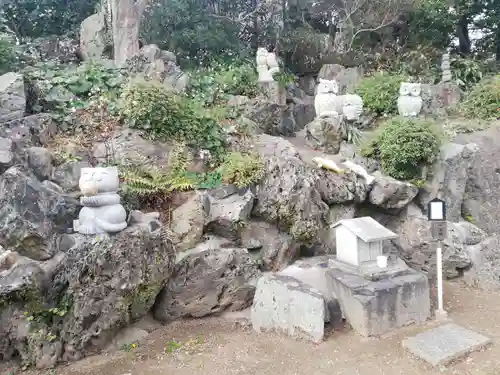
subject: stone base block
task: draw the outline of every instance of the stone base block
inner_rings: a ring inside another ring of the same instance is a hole
[[[261,277],[258,281],[251,313],[251,320],[254,330],[258,331],[273,330],[280,331],[289,335],[308,339],[314,342],[322,342],[324,335],[324,325],[328,317],[328,309],[325,299],[318,290],[290,276],[268,274]]]
[[[376,281],[371,281],[340,268],[333,268],[327,271],[327,275],[345,317],[355,331],[365,337],[383,334],[402,326],[414,323],[422,323],[430,317],[430,301],[428,280],[425,275],[413,270],[408,270],[406,274],[394,276]]]
[[[343,316],[338,302],[335,296],[326,274],[329,268],[329,264],[335,256],[318,256],[298,261],[282,270],[278,274],[295,278],[304,283],[317,290],[323,295],[328,307],[328,313],[325,322],[329,323],[330,327],[335,329],[343,327]]]

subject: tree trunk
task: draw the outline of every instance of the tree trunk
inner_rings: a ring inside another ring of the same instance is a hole
[[[468,14],[460,16],[457,26],[457,35],[459,43],[459,52],[463,55],[469,55],[471,52],[471,44],[468,27],[469,23]]]
[[[139,53],[139,30],[141,18],[144,12],[148,0],[108,0],[110,5],[112,17],[112,28],[114,52],[114,59],[115,63],[118,67],[122,67],[128,58],[131,58]]]

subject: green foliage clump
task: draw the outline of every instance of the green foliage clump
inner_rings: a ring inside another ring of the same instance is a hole
[[[456,56],[451,59],[450,63],[453,79],[455,83],[459,85],[463,90],[468,89],[473,86],[480,81],[483,77],[484,70],[483,66],[479,61],[472,59],[468,59]]]
[[[209,150],[215,159],[220,156],[225,144],[223,130],[213,116],[194,102],[185,97],[173,93],[167,90],[160,84],[152,82],[137,82],[128,86],[122,93],[119,114],[122,120],[134,128],[143,129],[147,131],[154,137],[173,139],[187,144],[196,148]]]
[[[12,70],[16,59],[15,46],[11,38],[7,37],[9,36],[0,35],[0,74],[4,74]]]
[[[24,70],[24,77],[28,84],[28,111],[33,112],[49,112],[58,123],[74,123],[75,117],[75,110],[88,108],[94,105],[96,100],[108,102],[110,111],[116,110],[113,106],[125,83],[127,77],[118,69],[98,64],[87,63],[77,66],[61,66],[53,64],[41,64]]]
[[[498,119],[500,118],[500,75],[489,77],[487,77],[475,85],[462,104],[460,110],[466,116],[472,118],[477,118],[485,120]]]
[[[204,105],[210,105],[219,104],[227,100],[227,95],[243,95],[251,97],[257,95],[258,91],[257,80],[257,76],[254,64],[246,60],[227,63],[213,61],[208,67],[197,69],[191,72],[190,86],[187,95],[194,100]]]
[[[226,155],[219,166],[208,172],[192,172],[188,170],[192,162],[192,157],[185,145],[180,143],[173,150],[169,156],[168,166],[161,168],[148,164],[132,167],[121,168],[121,177],[124,182],[124,193],[141,198],[165,198],[172,192],[199,189],[210,189],[218,187],[223,183],[234,184],[239,187],[246,187],[259,181],[264,175],[264,164],[259,155],[255,154],[244,154],[237,152],[231,152]]]
[[[380,115],[387,114],[393,114],[397,113],[397,100],[399,96],[399,91],[401,82],[405,81],[405,76],[401,75],[394,75],[383,73],[378,73],[370,77],[364,78],[356,88],[355,92],[362,97],[365,109]]]
[[[439,151],[440,141],[440,135],[434,127],[434,124],[426,121],[395,118],[387,122],[370,142],[362,150],[363,156],[372,157],[380,160],[383,170],[390,176],[397,179],[408,180],[420,177],[422,166],[430,164],[434,162]]]
[[[223,182],[233,184],[239,187],[245,187],[258,182],[264,177],[265,170],[263,161],[258,154],[243,154],[239,152],[232,152],[227,154],[223,162],[219,168],[220,174],[221,172]]]

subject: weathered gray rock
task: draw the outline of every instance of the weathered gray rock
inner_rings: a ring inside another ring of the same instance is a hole
[[[214,249],[210,243],[206,244],[202,243],[195,248],[178,255],[174,272],[165,287],[161,292],[156,302],[154,312],[155,317],[162,321],[169,321],[183,317],[200,317],[228,310],[241,310],[251,305],[254,296],[256,279],[261,275],[257,266],[246,249],[234,248],[218,248]]]
[[[349,93],[352,93],[356,86],[362,79],[364,75],[363,68],[359,67],[350,68],[346,68],[340,65],[336,64],[324,64],[321,68],[318,74],[318,79],[336,80],[339,84],[339,94],[341,95]]]
[[[52,156],[51,152],[47,148],[39,147],[31,147],[26,150],[28,166],[34,173],[38,180],[42,181],[50,178],[52,174]]]
[[[182,251],[193,248],[196,244],[200,242],[202,238],[209,205],[208,196],[200,192],[194,192],[186,201],[185,203],[178,207],[172,212],[171,221],[171,229],[175,235],[174,242],[178,251]]]
[[[237,238],[241,228],[245,225],[249,218],[254,204],[254,195],[249,189],[242,194],[235,193],[219,199],[209,194],[207,197],[208,201],[208,213],[205,228],[210,231],[220,236],[228,238]]]
[[[324,327],[328,314],[328,308],[325,300],[321,292],[292,277],[288,276],[267,274],[259,279],[251,312],[251,320],[254,330],[259,331],[273,330],[285,333],[291,336],[304,338],[316,342],[322,342],[324,335]]]
[[[62,64],[75,63],[79,62],[78,52],[79,52],[79,41],[67,36],[50,36],[48,37],[42,37],[34,39],[23,45],[19,45],[19,58],[23,62],[33,66],[43,61],[49,61]]]
[[[475,143],[478,147],[474,157],[472,161],[469,176],[465,190],[465,195],[462,206],[462,213],[465,218],[482,229],[491,234],[497,233],[500,223],[500,185],[498,182],[500,167],[500,149],[498,145],[500,141],[500,129],[494,122],[489,130],[470,134],[463,134],[457,137],[456,142],[462,144]]]
[[[15,157],[14,152],[14,145],[11,139],[7,138],[0,138],[0,174],[4,173],[7,169],[13,165]]]
[[[306,96],[302,98],[297,97],[293,97],[291,105],[292,110],[295,124],[295,131],[301,130],[308,124],[313,121],[315,117],[314,100],[314,96]]]
[[[423,215],[419,208],[412,204],[407,207],[406,211],[398,221],[398,223],[391,222],[389,226],[399,235],[398,239],[394,241],[398,247],[400,256],[413,268],[427,273],[430,279],[435,278],[436,266],[436,262],[435,255],[437,244],[432,238],[431,225],[426,216]],[[446,278],[452,278],[460,276],[463,271],[469,268],[472,263],[467,247],[480,241],[483,237],[479,229],[475,228],[469,223],[464,222],[458,223],[448,222],[447,227],[448,232],[447,237],[442,243],[443,259],[443,273]]]
[[[410,183],[396,180],[388,176],[383,175],[378,171],[373,173],[373,177],[375,177],[374,183],[369,194],[369,202],[384,209],[402,209],[411,202],[412,202],[419,192],[419,188]]]
[[[306,126],[306,143],[312,148],[316,150],[320,150],[331,154],[335,154],[339,153],[341,144],[344,137],[343,126],[343,116],[338,116],[318,117],[308,124]]]
[[[266,162],[266,174],[256,189],[256,203],[253,211],[253,215],[271,223],[277,223],[280,229],[291,234],[295,240],[313,246],[318,253],[331,252],[333,244],[324,241],[324,230],[328,229],[329,205],[362,202],[367,198],[368,188],[365,179],[350,171],[340,174],[328,170],[315,168],[304,162],[296,148],[288,141],[281,138],[264,135],[259,135],[255,140],[254,147]]]
[[[0,137],[9,138],[17,145],[21,147],[40,146],[46,146],[51,138],[57,133],[57,128],[49,114],[37,114],[28,116],[3,123],[0,129]]]
[[[421,95],[423,102],[421,113],[428,115],[447,115],[447,109],[454,106],[460,102],[461,94],[461,89],[457,84],[450,82],[444,82],[436,85],[424,84],[421,85]]]
[[[264,133],[272,135],[280,135],[284,136],[293,135],[295,131],[295,124],[290,117],[291,113],[286,105],[276,103],[265,98],[258,97],[247,102],[244,107],[243,116],[255,122]]]
[[[126,63],[126,68],[131,72],[135,74],[140,75],[147,79],[151,79],[162,83],[165,88],[177,92],[182,92],[187,88],[189,81],[189,76],[180,69],[176,62],[176,55],[168,51],[163,51],[155,44],[143,46],[138,55],[128,59]]]
[[[151,141],[142,137],[140,132],[132,129],[119,129],[111,135],[107,142],[99,142],[94,145],[93,152],[93,156],[101,162],[110,161],[114,161],[125,164],[130,163],[141,165],[151,163],[155,163],[159,165],[166,165],[168,162],[168,156],[173,147],[172,144],[155,141]]]
[[[251,251],[259,251],[259,257],[262,262],[262,266],[264,270],[268,270],[277,271],[285,267],[290,264],[299,256],[300,246],[289,234],[279,231],[276,226],[262,221],[250,221],[243,226],[240,233],[241,239],[241,245]]]
[[[467,247],[468,253],[472,261],[472,267],[464,272],[464,277],[465,282],[476,287],[483,289],[499,290],[500,286],[500,238],[496,235],[487,238],[480,242]]]
[[[447,220],[454,222],[461,220],[462,216],[462,204],[464,200],[466,185],[469,178],[470,170],[478,147],[474,144],[463,145],[452,143],[448,143],[441,148],[440,157],[436,162],[430,172],[430,181],[424,188],[419,197],[422,205],[426,206],[429,201],[437,197],[441,198],[446,202],[447,214]]]
[[[30,323],[23,312],[31,313],[33,308],[42,301],[48,286],[48,280],[44,272],[35,262],[20,256],[16,253],[9,252],[9,254],[3,253],[3,258],[0,265],[0,355],[3,360],[10,360],[14,355],[18,354],[30,364],[31,356],[37,356],[47,360],[40,352],[38,345],[40,340],[34,335],[30,333]],[[32,304],[30,310],[23,308],[28,297]]]
[[[26,102],[24,82],[21,74],[11,72],[0,76],[0,123],[18,119],[24,116],[26,109]]]
[[[88,162],[78,161],[68,161],[57,166],[52,169],[52,174],[50,180],[58,184],[62,188],[66,191],[70,192],[79,190],[78,184],[81,173],[82,168],[90,167],[90,164]]]
[[[61,264],[53,278],[52,294],[60,300],[68,301],[67,311],[61,324],[56,327],[57,341],[63,343],[61,360],[66,361],[77,360],[95,351],[106,347],[119,329],[145,316],[154,303],[157,295],[172,272],[175,254],[169,242],[164,240],[161,223],[154,219],[141,223],[135,223],[115,235],[84,236],[79,234],[65,235],[59,242],[59,250],[67,254],[65,261]]]
[[[36,260],[43,260],[51,258],[56,251],[53,245],[56,237],[60,234],[65,233],[72,225],[72,220],[77,217],[79,205],[77,201],[43,185],[28,171],[25,171],[17,167],[11,167],[0,177],[0,244],[9,250],[15,250],[20,254]]]
[[[325,227],[328,210],[328,206],[323,200],[317,185],[319,179],[315,173],[313,168],[307,165],[301,160],[297,151],[291,143],[281,138],[264,135],[259,135],[255,141],[255,148],[266,162],[266,174],[256,189],[256,196],[257,200],[252,214],[268,222],[277,223],[283,231],[288,231],[295,239],[308,241],[315,240],[319,229]]]
[[[104,17],[104,13],[100,12],[100,13],[91,15],[82,22],[80,29],[80,48],[81,54],[84,60],[90,60],[99,61],[103,59],[106,47],[109,43],[108,38],[106,36],[106,25]]]

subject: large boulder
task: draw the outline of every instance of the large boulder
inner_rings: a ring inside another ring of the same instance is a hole
[[[419,208],[411,203],[400,217],[388,225],[400,236],[394,242],[397,246],[399,255],[405,260],[410,267],[428,274],[429,278],[435,279],[436,273],[436,248],[439,244],[432,238],[431,223],[422,213]],[[472,263],[468,247],[479,244],[486,236],[485,232],[468,222],[462,221],[458,223],[447,222],[447,238],[441,243],[443,254],[443,273],[445,278],[452,278],[460,276],[466,270],[471,267]]]
[[[79,203],[74,199],[64,195],[61,192],[39,182],[30,171],[15,166],[8,169],[0,178],[0,244],[7,249],[16,251],[20,254],[36,260],[43,260],[51,258],[55,252],[54,242],[59,235],[67,232],[72,226],[72,221],[78,216]]]
[[[488,233],[493,234],[497,232],[500,225],[500,186],[498,178],[500,171],[500,149],[498,145],[500,141],[500,128],[496,123],[491,124],[490,130],[469,134],[462,134],[457,137],[456,142],[465,145],[469,143],[473,143],[477,144],[477,150],[471,164],[469,176],[465,189],[465,195],[463,200],[462,209],[463,216]]]
[[[51,138],[57,133],[57,127],[49,114],[36,114],[8,121],[2,124],[0,128],[0,137],[9,138],[17,145],[21,147],[40,146],[46,146]]]
[[[374,182],[369,194],[369,202],[374,205],[378,206],[385,209],[391,209],[398,210],[403,208],[413,201],[419,192],[419,188],[409,182],[399,181],[388,176],[384,176],[378,171],[373,174]]]
[[[339,153],[341,144],[345,136],[344,132],[343,121],[344,121],[342,116],[338,115],[339,116],[318,117],[308,124],[306,126],[306,143],[312,148],[316,150],[320,150],[331,154],[335,154]]]
[[[257,97],[245,103],[243,110],[243,116],[251,120],[257,124],[261,132],[271,135],[280,136],[278,135],[285,136],[293,135],[296,129],[295,122],[288,106],[284,104],[277,103],[264,97]]]
[[[154,310],[154,314],[157,319],[166,322],[183,317],[201,317],[227,310],[241,310],[251,305],[255,291],[255,285],[260,273],[258,267],[246,249],[226,247],[215,247],[210,242],[200,244],[195,248],[178,255],[174,272],[167,284],[158,297]]]
[[[256,202],[252,213],[256,217],[268,222],[277,224],[280,229],[291,234],[294,239],[304,244],[315,245],[318,251],[332,251],[333,244],[323,241],[323,237],[329,228],[329,205],[363,202],[366,198],[368,190],[366,182],[363,178],[348,170],[341,174],[313,167],[302,160],[298,151],[290,142],[281,138],[262,134],[255,138],[254,147],[266,163],[266,174],[256,189]]]
[[[30,65],[34,65],[43,61],[49,61],[62,64],[75,63],[79,61],[78,53],[80,48],[78,40],[65,36],[50,36],[33,39],[20,46],[20,60]]]
[[[23,117],[26,111],[26,102],[24,82],[21,74],[10,72],[0,76],[0,123],[18,119]]]
[[[106,23],[104,17],[104,13],[100,12],[100,13],[89,16],[82,23],[80,29],[80,50],[83,60],[91,60],[98,61],[103,59],[106,48],[110,41],[108,37],[107,38]]]
[[[318,79],[335,80],[339,83],[339,94],[341,95],[353,92],[358,83],[362,80],[364,73],[362,68],[360,67],[345,68],[344,66],[336,64],[324,64],[321,68],[318,74]]]
[[[429,182],[426,183],[419,196],[421,204],[425,207],[431,199],[438,197],[442,199],[446,202],[447,214],[447,220],[454,222],[459,222],[462,218],[462,206],[466,191],[466,187],[477,150],[477,145],[473,144],[464,145],[453,143],[449,143],[444,145],[441,149],[439,158],[430,171]]]
[[[65,235],[59,242],[59,250],[67,255],[53,277],[52,294],[59,301],[66,301],[66,312],[60,324],[51,329],[56,329],[57,341],[63,344],[60,358],[64,361],[76,360],[105,347],[121,328],[145,316],[153,305],[159,292],[172,274],[175,256],[174,249],[166,238],[161,223],[155,219],[155,215],[141,215],[141,221],[133,220],[130,226],[123,231],[113,235],[84,236],[79,234]]]

